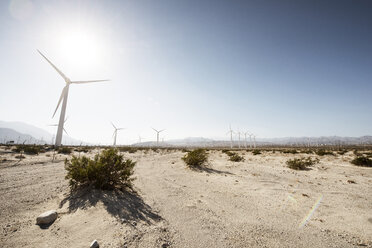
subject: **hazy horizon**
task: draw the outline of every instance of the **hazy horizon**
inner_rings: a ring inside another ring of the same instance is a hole
[[[230,124],[234,130],[254,132],[258,138],[317,136],[358,136],[371,135],[372,83],[372,35],[370,31],[372,3],[368,1],[198,1],[52,1],[13,0],[0,2],[0,47],[3,58],[0,63],[2,80],[0,90],[0,121],[22,121],[54,133],[56,128],[46,126],[58,122],[60,110],[51,118],[65,83],[53,68],[37,53],[37,48],[72,80],[112,79],[108,82],[70,86],[66,115],[69,119],[65,127],[71,137],[91,143],[111,143],[113,130],[110,122],[127,129],[118,133],[117,144],[129,144],[137,141],[140,134],[147,141],[154,141],[155,133],[151,128],[165,129],[164,140],[188,137],[225,137]]]

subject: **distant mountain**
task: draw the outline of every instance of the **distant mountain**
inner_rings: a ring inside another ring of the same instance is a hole
[[[352,137],[326,136],[328,137],[294,137],[274,138],[256,139],[256,145],[259,146],[281,145],[290,146],[306,146],[310,144],[311,146],[332,145],[355,145],[372,144],[372,136]],[[168,140],[165,142],[159,142],[159,146],[174,147],[230,147],[230,140],[216,140],[200,137],[189,137],[189,138],[173,140]],[[132,144],[135,146],[142,146],[147,147],[156,146],[156,142],[143,142],[141,143]],[[236,147],[240,144],[235,137],[233,142],[233,146]],[[245,147],[245,142],[243,137],[240,143],[241,147]],[[251,143],[248,138],[246,145],[249,147]]]
[[[19,134],[18,136],[12,136],[14,141],[16,142],[19,136],[31,136],[33,140],[32,144],[35,143],[41,144],[42,143],[51,143],[54,136],[45,130],[26,123],[20,122],[12,122],[0,121],[0,129],[8,129],[3,131],[0,135],[0,142],[3,142],[4,139],[10,139],[10,133],[9,129],[15,132]],[[81,141],[72,138],[64,134],[63,137],[63,143],[67,145],[76,145],[81,143]],[[26,138],[21,138],[22,143]]]
[[[16,131],[12,129],[6,128],[0,128],[0,143],[5,143],[13,141],[15,143],[35,144],[38,143],[36,144],[42,143],[42,141],[34,138],[33,136],[26,134],[21,133]]]

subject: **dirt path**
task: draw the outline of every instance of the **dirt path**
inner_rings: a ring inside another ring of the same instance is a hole
[[[364,247],[372,247],[372,170],[368,168],[361,168],[349,165],[349,156],[330,157],[321,157],[321,163],[309,171],[294,171],[286,168],[284,162],[295,155],[269,154],[254,156],[250,153],[241,153],[247,161],[237,163],[229,162],[225,154],[214,150],[210,155],[211,170],[195,171],[186,168],[181,158],[185,153],[179,152],[146,153],[140,152],[125,155],[137,161],[134,192],[123,193],[94,191],[90,193],[80,192],[80,195],[70,195],[62,162],[51,163],[50,158],[43,155],[35,156],[15,166],[10,162],[0,164],[0,217],[2,228],[0,235],[0,247],[88,247],[92,240],[97,239],[103,247]],[[37,214],[50,209],[57,209],[60,214],[58,219],[47,229],[42,229],[34,224]],[[303,222],[308,215],[308,221]],[[313,208],[313,215],[309,216]]]

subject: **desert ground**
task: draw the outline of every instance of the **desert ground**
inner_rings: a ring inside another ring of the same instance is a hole
[[[102,247],[368,247],[372,247],[372,168],[354,166],[349,162],[354,156],[351,151],[343,155],[325,156],[298,154],[285,154],[278,152],[266,151],[256,156],[249,151],[238,151],[246,160],[242,162],[230,162],[227,155],[218,150],[209,150],[209,168],[197,171],[189,169],[181,158],[186,154],[180,150],[138,151],[134,153],[122,152],[125,157],[136,161],[134,186],[132,191],[125,192],[117,191],[83,190],[76,193],[70,193],[68,182],[65,178],[64,159],[71,155],[58,155],[52,163],[52,152],[26,156],[21,160],[15,158],[15,154],[2,148],[0,155],[0,247],[88,247],[95,238]],[[286,159],[303,156],[318,157],[321,161],[309,170],[299,171],[290,169],[285,165]],[[42,228],[36,224],[36,217],[42,213],[52,209],[58,210],[58,218],[52,225]],[[92,157],[99,150],[94,150],[84,155]]]

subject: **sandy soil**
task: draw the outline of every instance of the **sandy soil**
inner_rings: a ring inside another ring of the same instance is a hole
[[[255,156],[248,152],[238,152],[245,157],[245,161],[236,163],[228,161],[228,156],[219,151],[210,151],[210,169],[202,171],[194,171],[187,168],[181,159],[184,154],[180,151],[142,152],[124,155],[137,161],[133,193],[95,191],[70,194],[67,182],[64,178],[65,174],[63,159],[69,156],[59,155],[56,162],[51,162],[51,153],[42,154],[37,156],[27,156],[22,162],[14,158],[14,154],[6,153],[3,149],[0,153],[0,247],[87,247],[96,238],[102,247],[372,247],[372,169],[353,166],[349,162],[354,154],[320,157],[320,163],[308,171],[295,171],[286,167],[285,162],[288,158],[306,156],[302,153],[297,155],[266,152]],[[59,214],[58,220],[48,227],[41,228],[35,224],[37,215],[51,209],[56,209]],[[313,214],[304,222],[313,208]]]

